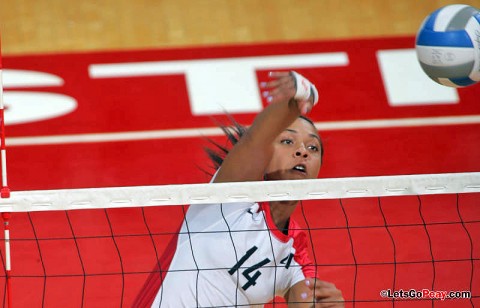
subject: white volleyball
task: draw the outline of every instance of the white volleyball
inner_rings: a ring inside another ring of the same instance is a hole
[[[480,81],[480,11],[472,6],[459,4],[444,6],[430,14],[423,22],[417,34],[416,41],[416,50],[419,63],[426,74],[435,81],[443,85],[453,87],[463,87],[472,85]]]

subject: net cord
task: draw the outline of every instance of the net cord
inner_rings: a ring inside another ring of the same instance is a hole
[[[480,192],[480,171],[470,173],[455,173],[412,175],[343,178],[300,180],[247,182],[204,184],[191,184],[99,188],[25,191],[13,191],[9,199],[0,199],[0,212],[26,212],[56,210],[115,208],[142,206],[153,206],[199,204],[271,201],[351,198],[439,194],[470,193]]]

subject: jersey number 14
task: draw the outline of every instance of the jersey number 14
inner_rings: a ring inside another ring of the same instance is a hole
[[[256,281],[262,273],[257,269],[259,269],[270,262],[270,258],[266,258],[261,261],[247,268],[241,274],[247,279],[247,283],[245,283],[242,287],[243,290],[247,290],[251,286],[256,285]],[[231,276],[241,268],[241,267],[253,254],[258,248],[257,246],[253,246],[253,247],[249,249],[246,253],[228,272]],[[288,269],[290,265],[293,254],[291,254],[285,258],[281,260],[281,264],[286,264],[286,268]]]

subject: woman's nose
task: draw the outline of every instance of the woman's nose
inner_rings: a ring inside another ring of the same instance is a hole
[[[308,156],[308,153],[305,147],[303,146],[302,146],[298,148],[295,153],[295,157],[297,157],[301,156],[305,158],[309,157]]]

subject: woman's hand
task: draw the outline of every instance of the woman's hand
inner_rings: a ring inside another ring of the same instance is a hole
[[[300,114],[307,114],[312,108],[314,104],[318,99],[318,94],[314,85],[299,74],[292,71],[293,72],[273,72],[269,74],[272,80],[259,84],[264,91],[264,95],[271,104],[256,116],[255,120],[252,125],[234,147],[230,150],[214,180],[215,183],[228,182],[261,181],[265,175],[265,171],[271,160],[274,152],[273,143],[278,136],[298,118]]]
[[[314,307],[322,307],[340,308],[344,308],[344,300],[342,296],[342,292],[332,283],[316,279],[309,278],[305,280],[305,283],[310,290],[307,294],[308,298],[313,298],[315,303]]]
[[[321,308],[344,308],[344,299],[342,296],[342,292],[332,283],[313,278],[308,278],[296,284],[289,290],[287,300],[289,304],[289,307],[305,307],[312,308],[310,307]]]
[[[305,115],[309,113],[318,99],[316,90],[310,82],[302,76],[294,72],[270,72],[268,76],[274,80],[267,82],[260,83],[261,88],[264,89],[263,96],[267,98],[267,101],[271,103],[294,100],[297,104],[298,109],[301,114]]]

